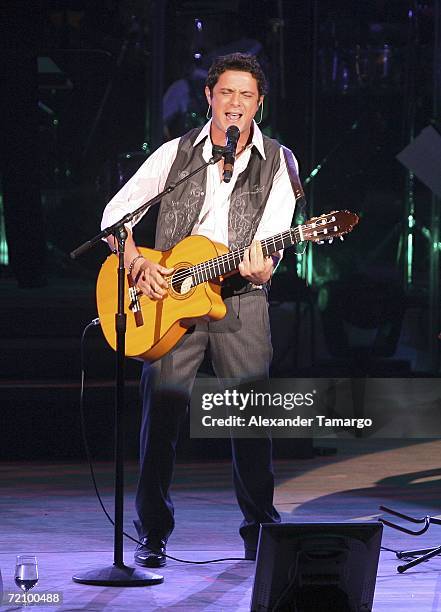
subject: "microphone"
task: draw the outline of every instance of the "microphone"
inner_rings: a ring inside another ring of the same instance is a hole
[[[240,135],[240,131],[238,127],[232,124],[226,131],[226,151],[224,155],[223,181],[227,183],[230,182],[233,172],[234,164],[235,160],[235,156],[237,145]]]

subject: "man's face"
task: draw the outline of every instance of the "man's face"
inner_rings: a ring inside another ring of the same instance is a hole
[[[259,96],[257,80],[248,72],[228,70],[221,74],[211,94],[209,88],[204,88],[208,103],[212,105],[212,141],[217,144],[223,144],[225,140],[225,131],[232,125],[236,125],[241,131],[241,142],[245,142],[248,137],[253,118],[264,96]]]

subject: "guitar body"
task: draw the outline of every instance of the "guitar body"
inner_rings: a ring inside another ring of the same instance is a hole
[[[206,317],[215,320],[222,319],[226,313],[226,307],[221,297],[221,279],[238,272],[238,267],[244,256],[245,248],[240,248],[230,251],[226,246],[212,241],[204,236],[195,235],[186,238],[169,250],[164,252],[140,247],[139,252],[146,258],[174,270],[166,279],[169,291],[161,301],[154,301],[143,295],[125,275],[125,312],[127,316],[126,355],[144,360],[155,361],[167,353],[199,318]],[[350,232],[358,222],[358,216],[350,211],[334,211],[311,219],[307,223],[289,229],[261,241],[262,252],[266,256],[304,241],[323,243]],[[116,349],[115,314],[117,310],[117,280],[118,258],[112,254],[103,264],[98,277],[96,290],[99,319],[106,339],[112,348]]]
[[[188,320],[203,317],[214,319],[222,319],[226,313],[226,307],[220,295],[221,289],[220,283],[211,281],[202,283],[187,289],[183,287],[180,293],[170,287],[165,297],[159,301],[155,301],[142,294],[138,299],[141,316],[135,317],[129,292],[129,288],[126,274],[125,279],[125,312],[127,316],[126,355],[144,360],[154,361],[166,354],[195,322]],[[228,248],[205,237],[196,235],[185,238],[169,251],[164,252],[140,247],[139,251],[145,258],[175,270],[185,269],[211,259],[228,252]],[[116,349],[115,315],[117,308],[117,279],[118,259],[117,255],[110,255],[103,264],[98,277],[96,290],[97,304],[100,322],[105,338],[112,348]]]

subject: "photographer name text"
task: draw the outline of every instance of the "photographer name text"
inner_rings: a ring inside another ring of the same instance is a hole
[[[203,427],[225,427],[229,428],[234,427],[277,427],[312,428],[315,426],[329,428],[335,428],[346,427],[360,429],[368,428],[372,427],[373,423],[372,419],[366,418],[330,418],[323,415],[318,415],[307,418],[298,416],[281,418],[280,417],[272,418],[253,415],[247,418],[235,415],[231,415],[223,418],[204,415],[201,420]]]

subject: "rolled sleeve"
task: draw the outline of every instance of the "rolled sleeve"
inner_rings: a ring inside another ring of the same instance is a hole
[[[133,176],[115,195],[108,203],[103,212],[101,227],[103,229],[115,223],[125,215],[132,212],[144,203],[158,194],[164,189],[166,180],[173,162],[176,156],[179,139],[176,139],[164,144],[147,159]],[[130,231],[140,220],[144,216],[145,212],[135,217],[127,226]]]

